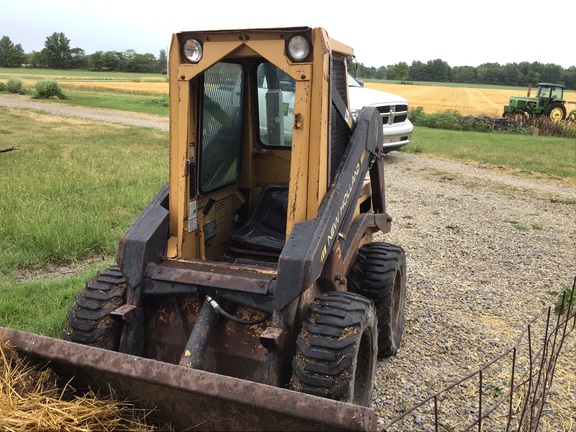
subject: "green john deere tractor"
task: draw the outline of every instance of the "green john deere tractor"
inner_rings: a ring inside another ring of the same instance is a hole
[[[516,96],[510,97],[509,105],[504,106],[504,110],[503,117],[513,118],[521,120],[531,115],[548,117],[554,121],[565,120],[567,114],[564,97],[564,92],[565,86],[561,84],[544,83],[540,83],[537,88],[536,97],[530,97],[530,90],[529,88],[527,96]]]

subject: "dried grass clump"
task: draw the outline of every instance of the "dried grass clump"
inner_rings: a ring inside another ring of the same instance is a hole
[[[117,400],[112,393],[108,396],[102,397],[90,391],[82,395],[76,394],[74,389],[67,383],[60,389],[58,378],[50,368],[41,369],[32,366],[19,356],[16,350],[0,336],[0,431],[16,431],[37,432],[41,431],[78,432],[101,431],[141,431],[170,430],[165,424],[159,427],[148,424],[150,412],[136,408],[130,403]]]

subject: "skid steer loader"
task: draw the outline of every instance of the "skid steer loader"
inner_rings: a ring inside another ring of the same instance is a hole
[[[388,243],[373,242],[372,235],[391,230],[391,217],[386,213],[381,120],[377,109],[366,107],[354,122],[348,111],[347,69],[354,50],[328,36],[324,28],[297,28],[183,32],[173,35],[170,51],[170,179],[120,240],[116,265],[99,272],[77,296],[60,340],[4,329],[5,336],[30,359],[49,361],[58,373],[80,385],[114,389],[118,394],[152,408],[178,430],[193,428],[209,430],[374,430],[377,422],[370,406],[378,357],[396,355],[403,332],[406,266],[404,249]]]

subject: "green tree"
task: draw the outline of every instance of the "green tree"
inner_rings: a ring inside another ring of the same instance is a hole
[[[564,69],[562,73],[562,80],[567,88],[567,89],[571,89],[576,90],[576,66],[572,66],[567,69]]]
[[[79,48],[74,48],[70,50],[71,56],[69,64],[69,67],[73,69],[86,69],[88,62],[87,58],[83,49]]]
[[[400,80],[404,84],[407,80],[409,76],[409,72],[410,68],[406,62],[399,62],[394,66],[395,78],[395,79]]]
[[[441,60],[441,59],[429,60],[426,65],[428,70],[429,77],[429,81],[442,82],[449,82],[451,78],[451,69],[447,62]]]
[[[102,54],[102,70],[113,71],[121,71],[125,70],[126,59],[126,55],[124,53],[117,51],[107,51]]]
[[[39,68],[46,67],[45,60],[44,62],[42,51],[38,51],[32,50],[28,55],[28,59],[26,63],[32,67],[35,68]]]
[[[478,70],[477,74],[478,78],[478,82],[484,84],[504,84],[502,70],[502,66],[498,63],[485,63],[478,66]]]
[[[517,63],[508,63],[501,67],[501,79],[506,83],[510,85],[516,85],[520,86],[527,85],[523,83],[523,78],[521,73],[521,69]]]
[[[14,44],[8,36],[3,36],[0,40],[0,67],[20,67],[24,63],[25,55],[23,50],[20,44]]]
[[[157,60],[153,54],[142,54],[134,53],[131,57],[126,63],[126,71],[131,72],[136,72],[149,73],[157,71]]]
[[[476,67],[466,66],[457,66],[452,69],[453,73],[453,81],[459,83],[477,83],[476,71]]]
[[[408,77],[410,81],[430,81],[429,75],[428,75],[426,66],[423,62],[419,61],[413,61],[409,70],[409,77]]]
[[[374,78],[381,80],[383,80],[387,79],[387,67],[385,66],[381,66],[376,70]]]
[[[551,64],[546,64],[543,66],[541,79],[545,82],[556,83],[560,83],[562,76],[562,69],[559,65]]]
[[[165,74],[167,73],[167,68],[168,60],[167,56],[166,51],[162,49],[159,53],[158,62],[157,72]]]
[[[70,40],[66,37],[64,33],[59,33],[55,32],[50,36],[46,38],[45,47],[42,51],[47,68],[48,67],[56,69],[63,69],[68,68],[72,55],[70,45]]]
[[[87,56],[87,65],[89,69],[97,71],[102,71],[104,67],[104,63],[103,58],[104,52],[102,51],[97,51]]]
[[[366,67],[364,64],[360,63],[355,63],[351,66],[350,71],[354,77],[363,78],[375,78],[376,73],[376,69],[373,67]]]

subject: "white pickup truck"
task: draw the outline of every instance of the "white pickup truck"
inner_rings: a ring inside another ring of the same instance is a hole
[[[258,105],[260,124],[260,139],[265,145],[279,147],[291,145],[294,111],[294,80],[281,71],[275,71],[275,79],[278,83],[274,89],[269,88],[264,74],[268,64],[264,63],[259,66],[258,71],[259,80],[258,85]],[[401,148],[410,142],[413,126],[408,117],[408,103],[406,99],[394,94],[364,87],[363,84],[348,73],[348,83],[350,112],[354,120],[364,106],[376,107],[380,113],[383,125],[383,152],[387,153]]]
[[[408,117],[408,103],[406,99],[394,94],[373,89],[365,88],[364,85],[349,74],[348,78],[349,94],[351,113],[353,116],[360,111],[363,106],[372,106],[377,108],[382,118],[384,139],[383,149],[384,153],[399,149],[410,142],[413,126]]]

